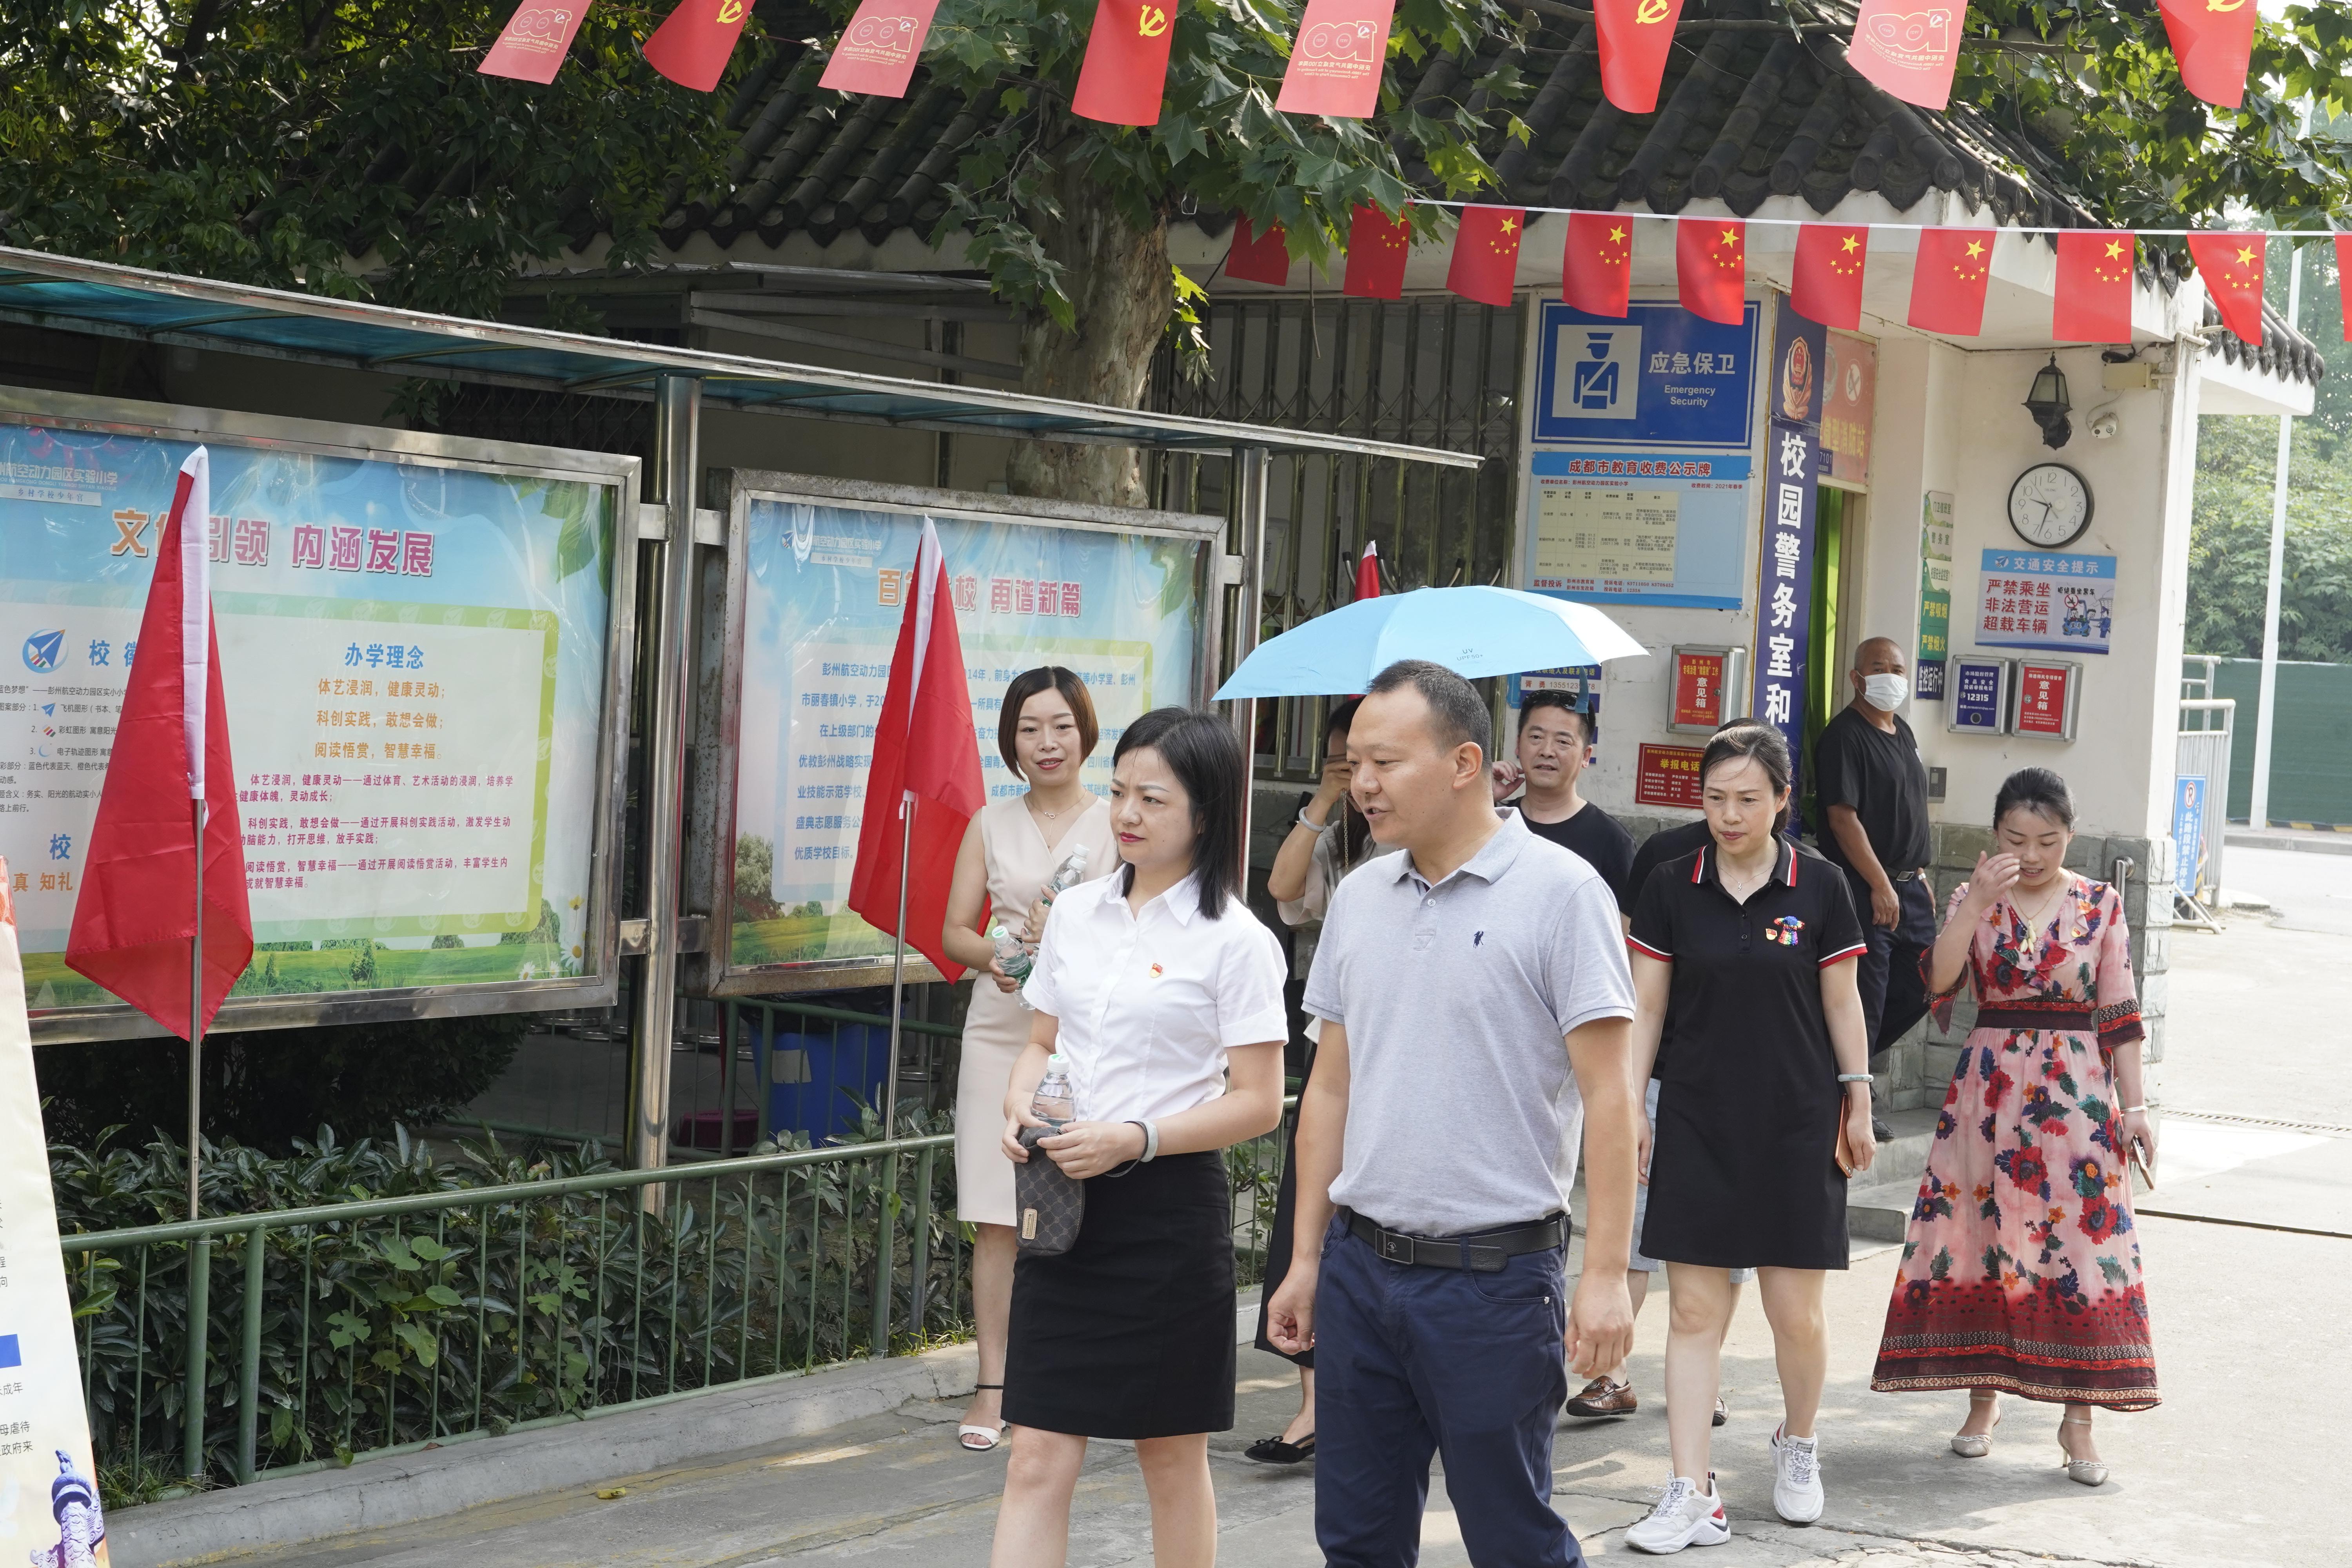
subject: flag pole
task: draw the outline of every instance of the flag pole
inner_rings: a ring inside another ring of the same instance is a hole
[[[895,1111],[898,1090],[902,1001],[904,984],[905,932],[908,891],[911,826],[918,801],[912,791],[904,791],[900,811],[902,839],[899,863],[898,916],[895,925],[891,1011],[887,1083],[884,1109],[883,1132],[886,1139],[895,1136]]]
[[[194,832],[194,927],[191,941],[191,976],[189,1026],[190,1052],[188,1087],[187,1191],[189,1219],[200,1217],[199,1163],[201,1110],[201,1057],[203,1036],[203,929],[205,802],[200,797],[192,802],[192,816]]]

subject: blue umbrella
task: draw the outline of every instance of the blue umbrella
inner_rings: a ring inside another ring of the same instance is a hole
[[[1406,658],[1428,659],[1469,679],[1594,663],[1643,654],[1648,650],[1596,607],[1496,585],[1431,588],[1357,600],[1270,639],[1253,651],[1215,695],[1223,700],[1361,692],[1387,665]]]

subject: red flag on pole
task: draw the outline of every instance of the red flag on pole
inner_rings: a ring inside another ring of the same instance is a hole
[[[1308,0],[1276,106],[1281,111],[1341,118],[1369,118],[1377,110],[1382,66],[1394,10],[1394,0]]]
[[[1573,213],[1570,216],[1562,261],[1562,297],[1568,305],[1590,314],[1621,319],[1629,315],[1630,286],[1631,218],[1612,214]]]
[[[1460,296],[1499,308],[1512,303],[1517,260],[1523,236],[1524,209],[1470,205],[1463,210],[1453,249],[1446,288]]]
[[[139,652],[127,683],[68,942],[67,963],[174,1034],[189,1039],[206,1026],[252,956],[253,942],[234,768],[208,592],[209,453],[199,446],[184,463],[158,548],[140,629]],[[194,804],[205,804],[202,1015],[191,1025],[191,945],[197,928]]]
[[[1172,39],[1171,0],[1099,0],[1070,108],[1077,115],[1102,122],[1141,126],[1156,124],[1160,114]]]
[[[1919,5],[1916,0],[1862,0],[1848,51],[1848,60],[1860,73],[1895,98],[1913,104],[1941,110],[1948,105],[1965,14],[1965,0]]]
[[[553,80],[583,22],[591,0],[564,0],[559,4],[547,4],[541,0],[522,0],[477,69],[480,73],[546,84]]]
[[[1736,219],[1679,221],[1675,226],[1678,292],[1682,307],[1691,313],[1719,323],[1738,325],[1744,317],[1745,271],[1744,221]]]
[[[1354,599],[1364,599],[1379,596],[1381,591],[1380,580],[1376,542],[1368,539],[1360,554],[1357,568]]]
[[[1980,332],[1991,259],[1993,233],[1984,228],[1922,228],[1919,233],[1906,324],[1919,330],[1966,337]]]
[[[904,97],[933,19],[939,0],[862,0],[835,48],[818,85],[823,89],[894,98]]]
[[[1866,226],[1807,224],[1801,226],[1794,259],[1790,304],[1799,315],[1829,327],[1851,330],[1859,326],[1869,231]]]
[[[1223,270],[1228,279],[1280,286],[1286,282],[1290,264],[1284,227],[1276,222],[1262,235],[1255,234],[1248,216],[1236,214],[1234,233]]]
[[[1603,92],[1609,102],[1626,113],[1645,114],[1654,111],[1683,0],[1593,0]]]
[[[847,907],[886,933],[898,934],[952,983],[966,972],[945,954],[940,940],[954,864],[967,827],[985,802],[971,701],[949,581],[934,523],[925,521],[878,720]],[[896,931],[903,879],[907,930]]]
[[[684,0],[641,46],[644,58],[664,77],[701,92],[712,90],[719,81],[750,15],[751,0]]]
[[[1343,278],[1343,295],[1385,300],[1401,299],[1412,226],[1405,214],[1391,219],[1376,206],[1360,204],[1353,210]]]
[[[2237,108],[2242,104],[2258,16],[2254,0],[2158,0],[2159,9],[2182,81],[2193,96],[2220,107]]]
[[[2263,339],[2262,310],[2263,292],[2265,238],[2261,234],[2214,233],[2189,235],[2188,244],[2200,276],[2204,279],[2207,292],[2229,330],[2246,342],[2259,345]]]
[[[2129,342],[2136,237],[2129,233],[2069,229],[2057,235],[2053,323],[2055,340],[2117,343]]]
[[[2352,342],[2352,287],[2346,287],[2345,279],[2352,278],[2352,234],[2338,234],[2335,239],[2338,269],[2337,276],[2340,306],[2346,342]]]

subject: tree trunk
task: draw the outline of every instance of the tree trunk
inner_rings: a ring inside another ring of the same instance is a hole
[[[1103,184],[1065,163],[1056,184],[1062,216],[1033,226],[1047,253],[1066,268],[1065,286],[1076,305],[1076,332],[1066,331],[1041,310],[1030,311],[1021,337],[1022,392],[1131,409],[1140,405],[1152,360],[1174,304],[1165,218],[1138,229],[1116,207]],[[1017,445],[1008,470],[1008,486],[1014,494],[1046,499],[1132,506],[1147,504],[1138,451],[1129,447],[1026,440]]]

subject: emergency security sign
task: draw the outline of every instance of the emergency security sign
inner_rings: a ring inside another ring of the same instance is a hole
[[[1560,302],[1542,306],[1538,387],[1532,435],[1537,443],[1628,443],[1643,447],[1746,449],[1750,440],[1759,306],[1751,301],[1736,327],[1707,321],[1672,303],[1633,303],[1623,319],[1590,315]]]

